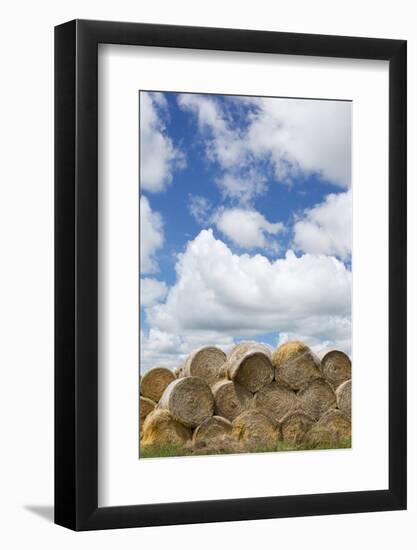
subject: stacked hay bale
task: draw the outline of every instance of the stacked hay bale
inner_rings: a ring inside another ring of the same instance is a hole
[[[276,449],[280,440],[292,447],[303,446],[318,447],[337,443],[351,436],[351,364],[348,356],[337,350],[325,350],[317,355],[303,342],[294,341],[283,344],[273,351],[268,346],[255,342],[240,342],[227,354],[212,345],[193,351],[174,372],[162,367],[151,369],[141,378],[140,415],[141,446],[175,444],[184,445],[198,454],[209,454]]]
[[[215,414],[232,421],[244,411],[251,406],[251,402],[253,399],[253,394],[243,386],[236,382],[225,379],[216,383],[212,388],[215,404]]]
[[[327,348],[324,348],[317,353],[320,360],[322,373],[324,377],[335,390],[344,382],[351,379],[351,360],[346,354],[339,350]]]
[[[242,386],[252,393],[256,392],[266,385],[273,381],[274,377],[274,369],[271,360],[269,350],[263,346],[257,345],[251,345],[251,343],[246,343],[240,346],[238,346],[233,350],[228,359],[228,365],[227,372],[228,378]]]
[[[320,360],[310,349],[307,345],[299,341],[289,341],[278,347],[272,354],[272,362],[275,368],[275,380],[295,391],[299,390],[306,385],[316,379],[321,378]]]
[[[197,350],[189,355],[181,369],[181,376],[188,377],[198,377],[206,381],[209,386],[213,385],[224,376],[222,368],[226,361],[226,354],[221,350],[212,346],[207,346]]]

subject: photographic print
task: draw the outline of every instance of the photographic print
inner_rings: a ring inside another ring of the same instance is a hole
[[[140,319],[139,458],[230,454],[351,448],[351,308],[352,274],[351,101],[324,99],[262,97],[164,91],[139,91]]]

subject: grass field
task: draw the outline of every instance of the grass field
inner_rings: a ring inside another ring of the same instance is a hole
[[[212,450],[208,453],[205,449],[199,450],[176,444],[177,445],[151,446],[147,446],[140,449],[140,458],[157,458],[170,457],[191,456],[221,454],[237,454],[236,450],[216,452]],[[241,453],[251,453],[296,451],[309,450],[319,450],[332,449],[351,448],[351,438],[342,439],[337,442],[321,442],[318,444],[313,444],[291,445],[281,442],[272,447],[263,447],[247,450],[242,450]]]

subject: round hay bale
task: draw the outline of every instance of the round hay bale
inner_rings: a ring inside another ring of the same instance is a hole
[[[232,429],[232,425],[230,421],[219,416],[214,416],[208,418],[195,429],[193,436],[193,444],[195,448],[208,447],[213,447],[217,443],[221,444],[231,433]]]
[[[141,446],[146,446],[153,445],[160,446],[170,444],[183,444],[192,438],[192,431],[173,418],[169,411],[162,409],[154,409],[146,418],[143,425],[143,433],[141,441]]]
[[[337,409],[330,409],[319,419],[318,424],[320,426],[331,430],[336,433],[342,438],[347,437],[351,437],[351,422],[349,418],[341,411]]]
[[[340,410],[349,418],[351,418],[351,380],[348,380],[343,383],[336,389],[336,393],[337,405]]]
[[[141,381],[140,390],[140,394],[156,402],[158,402],[167,386],[175,379],[173,372],[167,368],[161,367],[155,367],[146,372],[142,377]]]
[[[192,428],[196,427],[200,424],[207,418],[213,416],[214,410],[214,399],[210,388],[206,382],[200,378],[196,377],[185,377],[173,381],[165,390],[159,402],[159,408],[168,410],[174,418],[186,426]]]
[[[251,350],[255,350],[263,352],[271,358],[271,349],[266,345],[256,341],[242,341],[235,345],[229,352],[227,357],[228,361],[235,361],[239,359],[244,356],[247,352]]]
[[[185,361],[183,369],[183,376],[187,376],[198,377],[206,381],[209,386],[210,386],[217,382],[219,378],[219,373],[226,360],[226,354],[221,350],[212,346],[208,346],[199,349],[190,354]]]
[[[279,432],[276,423],[260,411],[253,409],[242,412],[232,423],[232,435],[235,440],[239,442],[247,448],[265,447],[272,448],[277,444]]]
[[[144,421],[149,414],[155,409],[156,405],[156,403],[150,399],[142,396],[140,396],[139,408],[140,416],[140,434],[142,434]]]
[[[336,406],[336,396],[332,387],[325,379],[316,379],[307,385],[298,392],[297,396],[300,408],[317,420],[327,411]]]
[[[335,390],[342,383],[352,378],[351,377],[351,361],[347,354],[339,350],[326,348],[318,352],[318,356],[321,361],[321,368],[323,375]]]
[[[278,347],[272,354],[272,362],[275,368],[275,380],[294,390],[298,390],[313,380],[321,377],[320,361],[307,345],[299,341],[289,341]]]
[[[281,425],[282,440],[287,443],[294,445],[298,445],[304,442],[311,429],[316,423],[315,419],[311,416],[300,410],[291,411],[282,418]]]
[[[228,362],[228,374],[230,379],[240,384],[248,390],[254,393],[273,380],[274,374],[274,369],[268,354],[253,347],[242,355],[236,355],[234,360],[232,357]]]
[[[212,391],[215,402],[215,414],[232,421],[240,414],[249,407],[253,397],[252,393],[244,387],[237,383],[229,380],[221,380],[212,387]]]
[[[276,423],[280,422],[281,418],[297,406],[297,398],[295,393],[284,386],[274,381],[259,390],[255,395],[254,400],[254,407],[259,410],[272,419]]]

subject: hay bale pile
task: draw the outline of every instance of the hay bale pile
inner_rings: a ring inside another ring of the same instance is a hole
[[[276,450],[281,442],[288,448],[311,448],[342,443],[351,437],[351,362],[347,355],[337,350],[327,350],[317,355],[303,342],[293,341],[283,344],[272,352],[268,346],[255,342],[240,342],[227,355],[221,350],[212,346],[203,347],[190,354],[182,364],[172,371],[163,367],[156,367],[144,374],[140,381],[140,447],[182,444],[194,454],[215,454],[227,452],[249,452],[255,450]]]

